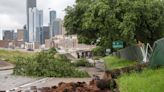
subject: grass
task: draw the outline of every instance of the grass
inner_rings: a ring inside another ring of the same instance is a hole
[[[13,63],[15,62],[15,57],[20,56],[24,57],[32,54],[27,52],[14,51],[4,50],[0,50],[0,59],[3,60]]]
[[[121,59],[116,57],[110,56],[105,57],[103,58],[105,65],[106,69],[109,70],[114,69],[121,68],[131,65],[138,63],[137,62],[125,60],[126,59]]]
[[[119,79],[118,77],[118,81],[117,81],[120,88],[120,92],[164,92],[164,67],[160,68],[156,70],[148,69],[145,70],[141,73],[135,73],[122,75]]]

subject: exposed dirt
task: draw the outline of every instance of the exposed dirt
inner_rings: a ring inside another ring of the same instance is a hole
[[[141,64],[138,64],[126,67],[118,69],[115,69],[110,71],[106,71],[105,74],[111,74],[112,78],[115,79],[121,75],[125,73],[130,73],[135,71],[136,72],[140,72],[149,65],[147,64],[149,63],[145,63]]]
[[[92,81],[91,80],[89,84],[87,84],[84,82],[70,83],[66,83],[62,82],[57,85],[59,86],[54,86],[50,88],[46,87],[39,89],[41,92],[119,92],[118,86],[114,79],[121,75],[121,74],[126,73],[130,73],[134,71],[138,71],[138,72],[142,71],[145,67],[147,67],[148,64],[146,63],[143,64],[139,64],[127,67],[121,68],[122,69],[117,69],[110,71],[106,71],[104,75],[104,78],[103,79],[99,79],[99,77],[95,76]]]
[[[29,91],[28,89],[27,92],[119,92],[118,87],[115,80],[113,79],[112,78],[111,74],[105,74],[104,78],[102,79],[101,80],[98,76],[94,75],[96,76],[93,76],[93,78],[89,83],[83,82],[71,82],[69,83],[61,82],[57,85],[56,86],[48,87],[37,88],[36,86],[32,86]],[[20,92],[25,92],[23,91],[17,91]]]
[[[44,87],[40,89],[38,89],[40,92],[119,92],[117,88],[117,86],[115,80],[106,80],[103,79],[99,80],[94,80],[90,81],[90,83],[88,84],[84,82],[79,82],[75,83],[71,82],[73,83],[66,83],[62,82],[57,85],[59,86],[54,86],[50,88],[51,87]],[[32,87],[31,86],[31,90],[32,90],[36,91],[37,89],[38,88]]]

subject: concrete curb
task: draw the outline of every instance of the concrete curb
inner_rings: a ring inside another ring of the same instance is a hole
[[[0,67],[0,71],[9,70],[15,69],[14,68],[14,66],[8,66],[6,67]]]

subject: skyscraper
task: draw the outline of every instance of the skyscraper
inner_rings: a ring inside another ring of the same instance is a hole
[[[42,38],[43,36],[42,40],[43,44],[45,44],[45,40],[50,38],[50,36],[49,38],[50,30],[49,26],[44,26],[43,29],[43,34]]]
[[[59,18],[58,18],[54,20],[53,23],[54,32],[54,36],[57,35],[61,35],[62,33],[62,20]]]
[[[27,19],[27,25],[26,30],[27,30],[25,34],[25,41],[27,41],[28,43],[29,39],[29,33],[28,35],[29,31],[29,9],[31,8],[35,8],[36,6],[36,0],[26,0],[26,5]]]
[[[50,35],[51,39],[55,34],[55,31],[54,22],[56,19],[56,11],[52,10],[54,11],[50,11]]]
[[[29,8],[29,42],[36,42],[40,44],[41,44],[41,34],[42,36],[41,32],[42,34],[43,20],[43,11],[41,10],[36,9],[38,8]]]
[[[54,11],[50,11],[50,25],[56,18],[56,11],[52,10]]]

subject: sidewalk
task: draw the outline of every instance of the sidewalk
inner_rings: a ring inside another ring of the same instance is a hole
[[[88,59],[88,62],[92,64],[95,64],[95,68],[99,71],[104,72],[105,70],[105,65],[103,60],[102,59],[98,60]]]

